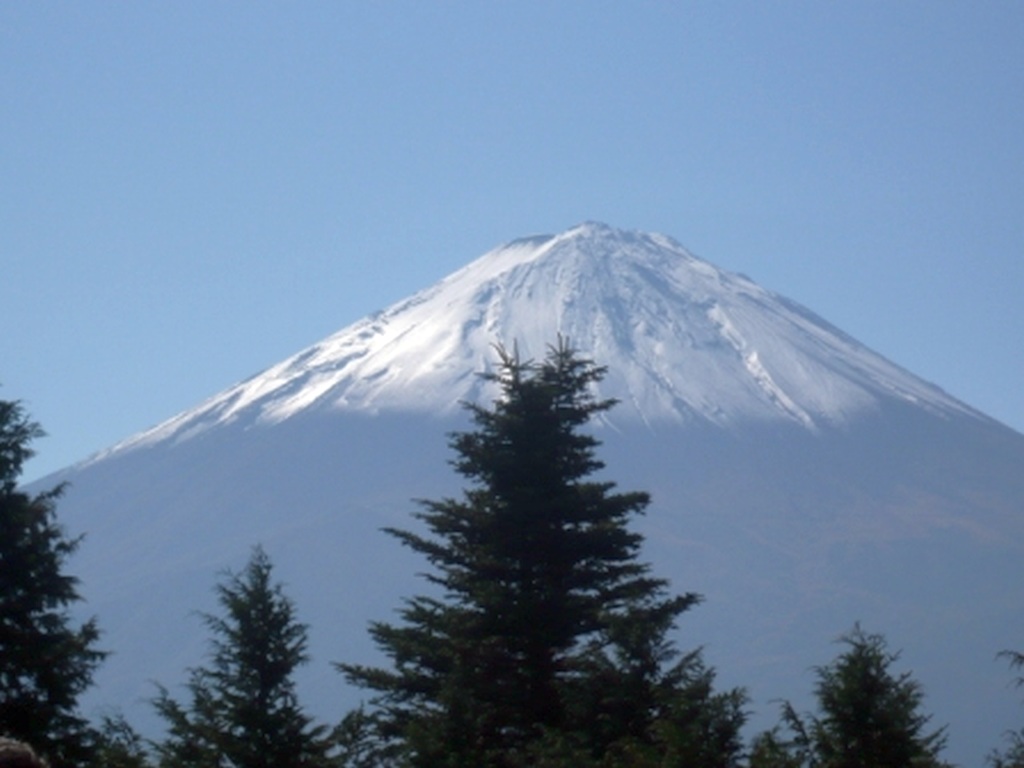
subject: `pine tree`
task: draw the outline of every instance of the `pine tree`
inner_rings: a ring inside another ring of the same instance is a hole
[[[378,752],[393,763],[430,766],[489,766],[584,763],[669,740],[672,724],[682,739],[683,701],[710,700],[708,677],[696,653],[680,658],[667,636],[679,615],[699,601],[697,595],[666,596],[666,581],[650,576],[648,566],[637,561],[642,536],[627,529],[627,522],[649,504],[646,492],[616,493],[614,483],[587,479],[604,465],[595,457],[596,438],[580,431],[592,417],[611,408],[614,401],[595,399],[591,388],[606,373],[560,341],[539,365],[499,349],[498,371],[485,376],[499,385],[500,395],[491,408],[467,404],[476,429],[451,435],[455,469],[472,483],[460,499],[425,500],[416,515],[431,535],[389,529],[403,544],[426,557],[435,570],[426,577],[439,592],[410,598],[401,612],[402,625],[372,624],[371,637],[393,659],[393,670],[340,664],[350,681],[376,692],[373,710],[359,719],[364,733],[375,733]],[[727,715],[742,723],[742,694],[733,694]]]
[[[27,418],[18,402],[0,401],[0,733],[28,742],[58,767],[81,765],[90,757],[93,731],[77,711],[77,699],[92,683],[93,673],[106,654],[96,649],[99,633],[95,619],[76,626],[69,612],[82,599],[78,592],[78,579],[65,572],[65,561],[74,553],[82,539],[68,537],[56,518],[56,501],[63,490],[62,486],[33,497],[17,489],[23,463],[34,454],[30,443],[44,434],[38,425]]]
[[[1003,751],[995,750],[987,756],[988,763],[994,768],[1024,768],[1024,727],[1017,731],[1009,731],[1004,735],[1007,743]],[[1019,671],[1024,669],[1024,653],[1012,650],[1004,650],[998,654],[998,658],[1003,658],[1007,660],[1011,668]],[[1024,688],[1024,676],[1018,676],[1013,681],[1014,685],[1020,688]]]
[[[192,702],[186,707],[173,699],[163,687],[153,704],[168,724],[168,737],[156,747],[161,765],[170,768],[303,768],[326,765],[328,747],[324,726],[315,726],[299,705],[292,676],[295,669],[308,661],[306,626],[296,621],[294,607],[280,585],[271,583],[272,565],[264,550],[257,546],[242,574],[230,574],[215,588],[224,616],[204,614],[202,619],[212,633],[210,666],[191,669],[187,686]]]
[[[987,761],[992,768],[1024,768],[1024,728],[1017,731],[1009,731],[1004,735],[1007,743],[1003,750],[995,750],[987,756]]]
[[[997,658],[1006,659],[1011,669],[1019,671],[1024,671],[1024,653],[1013,650],[1002,650],[997,656]],[[1013,680],[1013,684],[1019,688],[1024,688],[1024,675],[1019,675]]]
[[[114,712],[101,717],[92,765],[104,768],[150,768],[151,764],[147,742],[128,722],[121,712]]]
[[[788,741],[782,738],[782,727],[761,736],[754,743],[751,765],[761,768],[808,765],[817,768],[938,768],[946,764],[938,757],[945,745],[945,728],[926,733],[930,716],[922,713],[923,692],[921,686],[909,673],[893,674],[890,669],[900,654],[888,652],[885,640],[881,635],[866,633],[858,626],[839,640],[848,648],[830,664],[817,669],[816,695],[819,714],[801,717],[788,702],[783,708],[783,727],[792,735]]]

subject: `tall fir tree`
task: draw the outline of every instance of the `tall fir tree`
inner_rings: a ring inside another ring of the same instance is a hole
[[[78,698],[92,683],[93,673],[106,654],[96,648],[99,632],[95,619],[76,625],[70,610],[83,599],[78,592],[79,580],[65,571],[66,561],[78,548],[81,538],[69,538],[56,518],[56,501],[64,488],[60,486],[33,497],[17,489],[24,462],[34,454],[30,443],[44,433],[37,424],[26,417],[18,401],[0,401],[0,733],[28,742],[47,757],[55,767],[84,765],[91,755],[94,732],[78,712]]]
[[[595,399],[593,388],[606,371],[578,355],[562,339],[538,365],[500,349],[497,370],[485,377],[496,382],[501,393],[491,408],[467,404],[476,429],[451,435],[455,469],[472,483],[462,497],[423,502],[416,516],[429,530],[429,535],[389,529],[403,544],[426,557],[435,570],[426,577],[438,591],[409,599],[401,611],[402,625],[372,624],[371,635],[393,662],[392,669],[339,664],[351,682],[376,692],[370,712],[359,715],[362,733],[375,735],[377,753],[392,763],[425,766],[501,766],[589,762],[674,742],[695,744],[708,734],[693,724],[719,706],[716,727],[728,720],[735,729],[718,765],[729,765],[737,753],[743,694],[714,695],[698,653],[680,656],[667,637],[678,616],[700,600],[694,593],[668,597],[666,581],[651,577],[648,566],[637,561],[642,538],[626,525],[650,503],[646,492],[616,493],[614,483],[589,478],[604,466],[594,455],[599,441],[581,430],[591,418],[610,409],[615,401]]]
[[[224,615],[203,614],[204,622],[212,634],[209,666],[191,669],[187,686],[192,702],[187,706],[177,703],[163,687],[153,705],[168,724],[168,737],[155,747],[162,767],[169,768],[313,768],[326,765],[329,746],[324,726],[315,725],[299,704],[292,675],[297,667],[307,662],[307,627],[296,620],[293,603],[271,579],[273,566],[263,549],[257,546],[241,574],[228,573],[215,590]]]
[[[940,757],[946,741],[945,728],[927,732],[930,716],[922,712],[923,689],[909,672],[894,674],[890,668],[900,654],[888,652],[884,636],[864,632],[859,625],[839,640],[847,647],[831,664],[818,668],[815,692],[818,703],[818,714],[800,716],[788,702],[783,707],[782,726],[755,739],[751,757],[751,768],[797,768],[803,766],[814,768],[941,768],[946,765]]]

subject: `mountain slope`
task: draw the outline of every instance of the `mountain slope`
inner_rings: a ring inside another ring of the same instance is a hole
[[[1014,722],[1005,671],[991,661],[997,650],[1024,644],[1024,438],[860,345],[801,306],[702,261],[668,238],[586,224],[556,236],[521,239],[490,252],[429,289],[359,322],[194,408],[39,484],[72,481],[59,512],[72,530],[89,532],[74,566],[115,653],[100,676],[95,702],[120,705],[149,731],[155,727],[138,700],[152,693],[149,679],[172,685],[201,657],[204,636],[189,611],[213,608],[211,588],[218,569],[241,566],[251,545],[263,543],[310,626],[314,664],[302,688],[320,716],[336,718],[358,699],[328,668],[328,660],[373,661],[365,630],[368,619],[390,619],[402,596],[425,589],[414,575],[424,567],[378,529],[411,526],[412,499],[459,493],[444,434],[467,423],[458,402],[492,397],[476,374],[494,363],[494,343],[514,344],[523,357],[537,357],[560,333],[610,371],[600,393],[622,401],[596,429],[608,478],[654,495],[649,515],[639,521],[656,574],[708,597],[679,627],[682,647],[705,644],[725,683],[749,685],[762,725],[774,717],[773,698],[799,699],[812,685],[806,670],[833,655],[829,641],[860,619],[869,631],[885,632],[921,675],[938,722],[951,722],[955,758],[975,764]]]
[[[892,396],[946,413],[969,412],[966,406],[873,353],[804,308],[699,259],[665,236],[621,231],[590,222],[559,235],[521,239],[495,249],[435,285],[357,323],[134,440],[145,443],[167,438],[183,439],[210,426],[236,420],[276,422],[310,409],[451,413],[461,401],[482,397],[478,373],[492,363],[494,343],[515,344],[523,357],[540,356],[559,333],[611,370],[602,392],[625,403],[614,415],[617,420],[688,422],[705,420],[724,426],[752,420],[790,420],[809,428],[842,423]]]

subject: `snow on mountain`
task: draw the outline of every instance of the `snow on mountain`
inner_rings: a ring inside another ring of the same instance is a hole
[[[585,223],[561,234],[520,239],[494,249],[433,286],[356,323],[193,409],[117,447],[121,449],[170,438],[181,441],[216,424],[242,419],[274,423],[311,409],[450,413],[463,401],[484,397],[478,372],[494,362],[494,343],[515,344],[523,358],[540,357],[559,333],[574,346],[610,369],[600,394],[621,400],[613,419],[682,422],[704,421],[726,427],[744,421],[790,421],[812,430],[824,425],[840,425],[891,396],[943,412],[968,412],[964,405],[857,343],[806,309],[760,287],[747,278],[718,269],[664,235],[622,231],[597,223]]]
[[[457,495],[465,480],[451,471],[445,435],[467,425],[459,402],[493,397],[477,373],[495,364],[494,343],[515,344],[522,358],[540,358],[559,333],[609,371],[599,394],[620,399],[599,437],[609,480],[653,495],[650,509],[636,523],[655,574],[708,600],[680,621],[680,647],[705,646],[725,685],[748,685],[758,728],[772,724],[779,697],[802,707],[812,683],[808,668],[831,658],[830,641],[857,622],[887,635],[925,681],[937,724],[949,722],[953,760],[974,765],[1018,719],[1007,672],[992,656],[1024,639],[1024,438],[872,352],[799,305],[695,257],[670,238],[587,223],[555,236],[520,239],[495,249],[435,285],[347,328],[149,431],[35,484],[37,492],[68,480],[58,511],[71,532],[88,534],[72,565],[113,653],[99,672],[89,706],[120,706],[147,735],[159,734],[160,724],[144,701],[155,693],[151,680],[171,686],[203,658],[205,636],[192,611],[213,610],[211,587],[219,570],[240,568],[252,544],[263,543],[311,630],[312,663],[300,680],[303,698],[317,716],[334,722],[360,699],[330,668],[329,661],[379,661],[365,630],[369,620],[390,620],[403,598],[423,591],[422,562],[379,530],[415,527],[413,499]]]

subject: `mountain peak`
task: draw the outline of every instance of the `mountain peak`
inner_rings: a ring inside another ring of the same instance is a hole
[[[601,460],[621,487],[651,492],[652,504],[637,525],[653,567],[674,585],[709,596],[706,606],[687,620],[687,634],[714,648],[716,668],[750,690],[754,707],[770,713],[769,697],[790,696],[800,675],[854,619],[885,630],[920,663],[936,686],[936,708],[991,727],[990,735],[975,727],[974,742],[986,745],[1010,724],[992,694],[1004,680],[990,659],[999,637],[1020,638],[1024,552],[1024,437],[985,418],[866,348],[792,301],[698,258],[669,237],[587,222],[559,234],[520,238],[496,248],[425,290],[356,323],[157,427],[37,484],[32,494],[68,481],[60,516],[90,535],[75,563],[105,629],[105,645],[117,651],[101,671],[98,706],[144,700],[154,678],[169,681],[203,657],[202,639],[182,616],[207,604],[211,575],[241,562],[252,542],[270,543],[311,628],[311,656],[373,664],[375,650],[362,628],[420,589],[412,575],[422,566],[379,530],[407,526],[412,498],[450,498],[467,479],[444,471],[445,433],[467,427],[459,400],[489,403],[496,394],[477,373],[495,363],[494,343],[515,345],[523,359],[540,359],[559,334],[609,372],[596,395],[621,401],[598,427]],[[312,667],[305,681],[313,710],[332,717],[359,703]]]
[[[594,221],[585,221],[554,237],[565,239],[610,239],[627,240],[640,233],[634,231],[620,230],[602,222]]]
[[[569,339],[574,348],[610,369],[599,393],[623,401],[611,419],[709,423],[731,428],[752,421],[788,421],[811,430],[843,423],[889,397],[914,402],[933,410],[966,412],[970,409],[849,338],[803,307],[698,258],[666,235],[620,230],[598,222],[586,222],[559,234],[521,238],[499,246],[432,286],[366,318],[131,441],[179,439],[217,424],[233,421],[276,422],[308,409],[336,409],[369,412],[405,411],[445,413],[492,395],[477,373],[493,364],[495,343],[516,344],[524,358],[541,357],[558,334]]]

